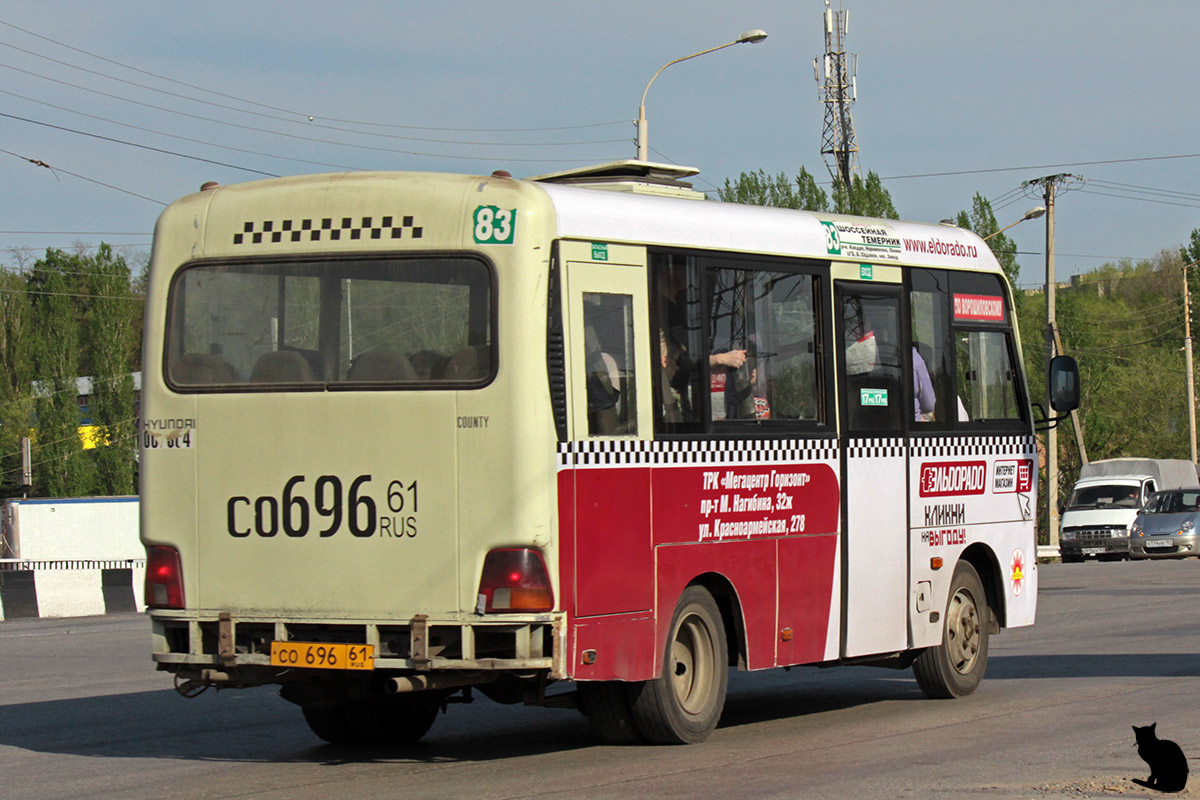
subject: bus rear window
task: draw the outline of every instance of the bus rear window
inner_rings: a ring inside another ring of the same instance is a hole
[[[387,387],[422,388],[483,386],[494,373],[495,320],[491,269],[481,260],[465,257],[277,261],[190,266],[180,272],[171,288],[166,365],[168,383],[183,391],[367,389]]]

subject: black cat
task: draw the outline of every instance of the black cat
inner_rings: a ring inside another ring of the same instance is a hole
[[[1188,765],[1181,748],[1173,741],[1158,738],[1155,732],[1156,723],[1143,727],[1133,726],[1139,756],[1150,766],[1150,777],[1145,781],[1134,779],[1134,783],[1165,792],[1178,792],[1185,788],[1188,775]]]

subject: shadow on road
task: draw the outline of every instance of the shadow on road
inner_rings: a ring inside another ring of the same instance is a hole
[[[323,744],[306,728],[299,710],[268,689],[207,694],[189,701],[168,690],[0,706],[0,746],[30,751],[107,758],[155,758],[243,763],[306,763],[333,766],[341,764],[478,762],[596,747],[584,718],[575,711],[498,705],[480,697],[470,706],[451,705],[422,743],[400,747],[339,747]],[[722,728],[814,715],[878,703],[924,699],[909,671],[858,667],[824,670],[808,668],[732,674]],[[1200,675],[1200,653],[1006,655],[989,658],[986,681],[1126,677],[1162,678]]]
[[[988,663],[985,680],[1002,679],[1077,678],[1098,677],[1176,677],[1200,675],[1200,654],[1184,653],[1147,653],[1143,654],[1069,654],[990,656]]]
[[[483,761],[566,751],[594,745],[582,716],[575,712],[549,709],[502,708],[483,699],[468,707],[451,705],[422,742],[408,746],[352,747],[326,745],[308,730],[298,709],[269,690],[211,693],[189,701],[170,690],[156,691],[0,706],[0,746],[30,751],[106,758],[156,758],[207,761],[336,764],[382,762],[428,762]]]

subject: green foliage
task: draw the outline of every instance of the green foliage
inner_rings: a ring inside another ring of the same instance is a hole
[[[833,209],[838,213],[893,219],[899,218],[889,193],[883,186],[878,174],[870,170],[865,181],[859,176],[854,176],[849,187],[839,181],[834,183],[832,195],[833,199]]]
[[[48,251],[45,258],[36,263],[27,278],[33,321],[30,352],[37,381],[34,402],[37,423],[33,449],[35,480],[39,495],[64,497],[87,495],[91,491],[94,469],[84,454],[78,434],[79,414],[76,379],[79,375],[80,318],[74,302],[80,284],[77,259],[59,251]]]
[[[726,178],[724,186],[719,192],[719,198],[726,202],[816,211],[827,211],[828,199],[811,174],[802,166],[799,174],[794,181],[788,179],[782,171],[775,177],[767,176],[763,170],[749,173],[742,172],[735,183]]]
[[[139,367],[142,306],[127,264],[105,244],[93,255],[50,250],[24,274],[0,270],[0,359],[5,371],[0,386],[0,497],[20,495],[20,439],[27,436],[32,440],[33,487],[30,493],[35,496],[82,496],[96,494],[131,494],[136,492],[136,464],[135,397],[131,373]],[[88,412],[101,440],[109,444],[84,450],[80,429],[83,418],[78,400],[80,376],[93,378]]]
[[[138,352],[141,305],[135,302],[131,289],[130,271],[124,260],[113,256],[111,249],[103,243],[88,267],[89,274],[84,277],[90,294],[88,306],[83,313],[83,326],[88,335],[83,362],[89,365],[88,373],[93,376],[90,407],[92,422],[108,444],[93,449],[97,475],[96,493],[107,495],[136,494],[136,437],[132,372],[136,367],[131,361]]]
[[[1006,235],[998,232],[1001,226],[997,222],[989,200],[977,192],[973,198],[971,212],[959,211],[956,220],[958,227],[970,230],[982,237],[993,236],[987,242],[1011,284],[1015,285],[1021,268],[1016,260],[1016,244]]]
[[[1056,320],[1065,353],[1078,359],[1081,375],[1081,400],[1079,415],[1089,460],[1123,457],[1190,458],[1184,342],[1183,260],[1180,256],[1166,252],[1153,260],[1107,264],[1083,277],[1073,287],[1056,291]],[[1016,297],[1023,352],[1032,399],[1045,405],[1045,298],[1041,290]],[[1059,498],[1066,500],[1081,463],[1070,421],[1059,425]]]
[[[0,496],[8,497],[20,494],[20,440],[30,435],[34,427],[33,404],[31,389],[33,371],[29,344],[32,333],[32,311],[23,276],[6,271],[0,273],[0,363],[5,367],[0,380]]]
[[[832,186],[832,208],[830,198],[806,169],[802,167],[796,178],[790,181],[782,171],[777,176],[768,176],[762,168],[756,172],[742,172],[736,182],[726,179],[723,189],[718,190],[721,201],[823,212],[832,211],[837,213],[897,219],[898,217],[890,196],[876,173],[870,172],[865,180],[855,175],[848,190],[839,180]]]

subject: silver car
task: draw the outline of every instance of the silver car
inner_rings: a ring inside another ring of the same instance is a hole
[[[1139,512],[1130,532],[1130,557],[1135,558],[1176,557],[1200,556],[1200,488],[1162,490],[1153,494]]]

